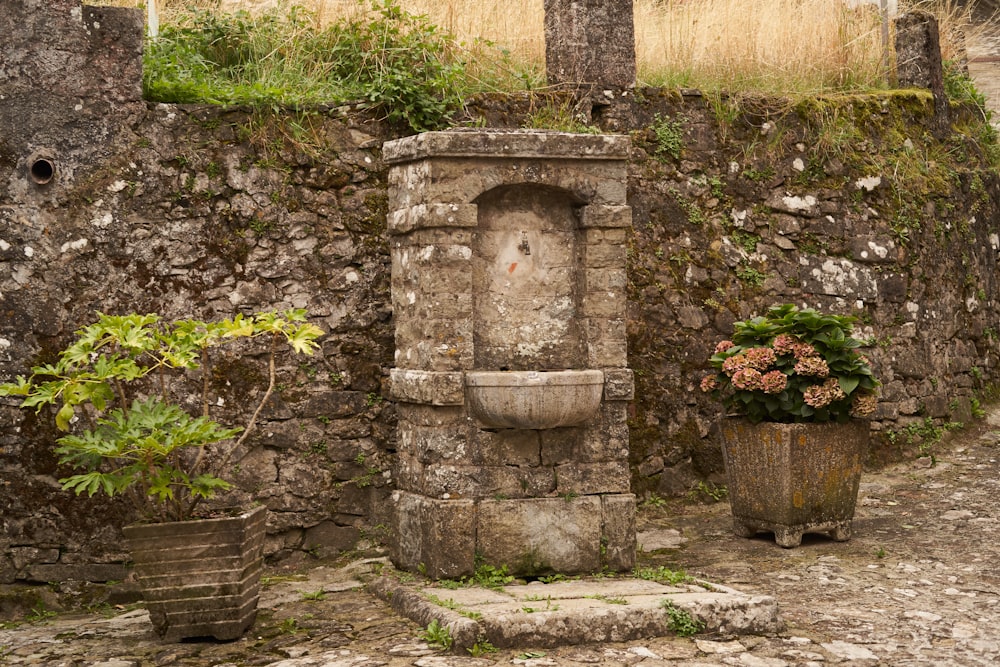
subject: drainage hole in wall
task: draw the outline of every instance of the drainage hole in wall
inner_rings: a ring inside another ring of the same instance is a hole
[[[38,158],[33,161],[29,168],[30,176],[35,183],[42,185],[49,183],[55,175],[55,166],[53,162],[46,158]]]

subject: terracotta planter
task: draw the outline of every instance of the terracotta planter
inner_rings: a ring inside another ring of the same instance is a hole
[[[265,532],[266,507],[259,507],[235,517],[128,526],[124,531],[154,629],[159,636],[168,641],[197,637],[212,637],[222,641],[237,639],[252,626],[256,616]]]
[[[789,424],[761,422],[755,425],[744,419],[727,419],[721,428],[723,451],[735,534],[749,538],[761,531],[774,532],[777,544],[787,548],[799,546],[803,533],[828,533],[835,541],[847,541],[850,537],[863,462],[869,442],[869,425],[868,421],[854,420],[847,423]]]

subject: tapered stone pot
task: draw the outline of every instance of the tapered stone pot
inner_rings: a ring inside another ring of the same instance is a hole
[[[199,637],[211,637],[224,641],[238,639],[249,629],[255,620],[259,595],[265,533],[266,507],[258,507],[241,515],[232,517],[128,526],[124,531],[154,630],[162,638],[168,641]]]
[[[792,424],[762,422],[755,425],[744,419],[727,419],[721,427],[722,445],[735,533],[744,537],[752,537],[762,531],[773,532],[778,545],[788,548],[800,546],[803,533],[828,533],[836,542],[850,539],[863,462],[869,444],[869,422],[854,419],[846,423]]]

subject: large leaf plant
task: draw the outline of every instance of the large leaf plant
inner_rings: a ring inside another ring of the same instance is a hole
[[[58,438],[55,450],[61,462],[82,471],[59,480],[65,489],[80,493],[127,497],[147,521],[173,521],[191,518],[202,501],[231,488],[231,484],[219,476],[253,429],[276,386],[276,352],[285,344],[295,353],[311,355],[318,346],[316,341],[323,332],[307,321],[304,309],[281,312],[265,312],[212,322],[189,319],[167,322],[156,314],[98,315],[97,321],[75,332],[75,339],[60,352],[55,362],[32,367],[31,375],[0,385],[0,396],[22,396],[21,406],[39,411],[53,405],[55,425],[66,434]],[[214,349],[252,339],[263,343],[267,350],[268,384],[243,427],[226,427],[211,419],[209,393]],[[201,369],[200,415],[188,414],[174,398],[173,379]]]

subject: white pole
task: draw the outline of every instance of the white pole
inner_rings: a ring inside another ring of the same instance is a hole
[[[147,0],[148,36],[152,39],[158,37],[159,27],[159,18],[156,6],[156,0]]]
[[[882,52],[882,67],[887,85],[891,86],[891,79],[889,67],[889,13],[888,0],[881,0],[881,14],[882,24],[881,28]]]

